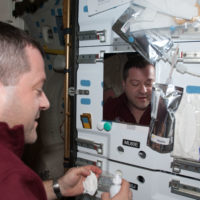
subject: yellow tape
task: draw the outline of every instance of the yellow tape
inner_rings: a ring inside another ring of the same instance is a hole
[[[64,50],[54,49],[49,49],[48,47],[44,46],[43,45],[44,52],[48,54],[62,55],[65,55],[65,51]]]

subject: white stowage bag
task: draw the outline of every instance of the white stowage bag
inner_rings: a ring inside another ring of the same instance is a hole
[[[93,196],[97,190],[98,184],[96,175],[91,171],[91,174],[88,176],[87,177],[83,183],[84,191],[84,193],[88,193],[89,195]]]
[[[192,160],[195,161],[200,161],[200,108],[200,95],[198,94],[185,94],[184,92],[184,94],[178,109],[176,113],[175,114],[176,123],[175,124],[174,147],[173,149],[172,156],[175,157]]]

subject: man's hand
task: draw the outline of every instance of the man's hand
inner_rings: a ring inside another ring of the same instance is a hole
[[[132,200],[132,192],[129,187],[130,187],[130,184],[126,181],[123,179],[120,191],[112,198],[110,198],[110,194],[107,192],[103,193],[101,197],[101,200]]]
[[[58,182],[60,186],[61,194],[66,197],[69,196],[74,196],[82,194],[84,190],[83,186],[83,182],[86,178],[86,177],[90,175],[91,171],[92,171],[98,178],[102,171],[98,167],[91,165],[87,165],[89,166],[85,166],[76,168],[72,168],[68,170],[65,174],[65,175],[60,178],[59,178]]]

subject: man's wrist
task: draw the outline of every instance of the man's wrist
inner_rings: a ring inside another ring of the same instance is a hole
[[[62,198],[62,195],[60,190],[60,186],[56,178],[55,180],[54,178],[53,183],[53,190],[56,195],[57,198],[60,199]]]

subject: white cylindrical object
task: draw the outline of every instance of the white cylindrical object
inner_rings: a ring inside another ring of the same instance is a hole
[[[121,189],[121,185],[122,179],[121,174],[116,172],[114,177],[113,180],[113,185],[111,185],[110,190],[110,196],[111,198],[115,196],[120,190]]]

